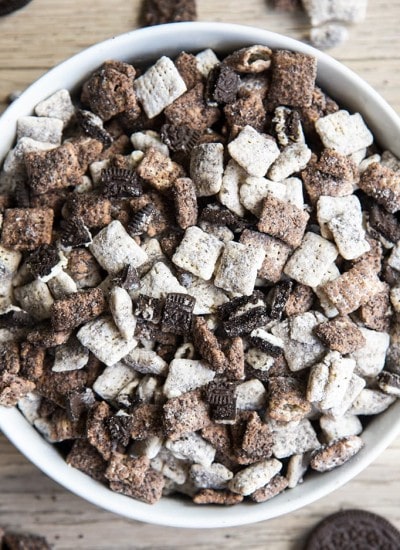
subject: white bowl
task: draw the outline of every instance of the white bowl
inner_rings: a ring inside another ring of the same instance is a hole
[[[368,85],[349,69],[325,54],[293,39],[257,28],[221,23],[179,23],[138,30],[113,38],[89,48],[55,67],[32,85],[7,109],[0,119],[0,160],[4,157],[14,142],[17,118],[31,113],[36,104],[60,88],[75,89],[105,60],[113,58],[136,63],[153,60],[162,55],[175,55],[182,50],[195,52],[209,47],[219,51],[228,51],[252,44],[265,44],[272,48],[281,48],[299,51],[316,56],[318,60],[318,84],[343,106],[362,114],[381,146],[400,156],[400,120],[388,104]],[[373,419],[363,433],[365,447],[350,461],[343,466],[329,473],[308,475],[304,483],[262,504],[245,503],[232,507],[198,506],[179,498],[164,498],[157,504],[151,506],[113,492],[79,471],[68,466],[53,446],[46,442],[25,419],[17,409],[0,408],[0,428],[13,444],[32,462],[46,474],[72,492],[105,509],[129,518],[161,525],[192,528],[209,528],[233,526],[252,523],[286,514],[317,500],[343,485],[364,469],[391,443],[400,431],[400,402],[397,402],[384,413]]]

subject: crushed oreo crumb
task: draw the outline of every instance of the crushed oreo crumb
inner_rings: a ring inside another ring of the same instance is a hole
[[[236,100],[240,81],[239,75],[230,67],[224,64],[219,64],[212,69],[208,75],[206,87],[206,95],[210,101],[214,101],[220,104],[226,104],[234,102]]]
[[[128,233],[132,236],[136,236],[141,235],[146,232],[149,227],[156,212],[155,206],[151,202],[138,211],[134,213],[132,220],[128,223],[127,229]]]
[[[163,142],[174,152],[189,153],[198,142],[201,134],[201,131],[193,129],[188,126],[184,125],[164,124],[161,128],[160,135]]]
[[[112,136],[104,128],[102,119],[90,111],[79,109],[76,113],[76,118],[84,133],[90,137],[102,142],[105,147],[108,147],[112,144],[113,140]]]
[[[115,286],[118,286],[126,290],[137,290],[140,286],[140,280],[136,268],[131,265],[127,265],[118,273],[113,277],[112,281]]]
[[[272,291],[271,308],[270,317],[274,320],[280,320],[285,309],[286,304],[289,298],[293,285],[293,281],[287,280],[276,284]]]
[[[92,240],[90,231],[84,223],[82,219],[77,217],[74,217],[70,219],[62,222],[62,226],[63,230],[60,240],[62,245],[68,247],[76,247],[85,246],[91,243]]]
[[[189,332],[191,327],[192,315],[196,299],[189,295],[178,293],[169,293],[166,297],[162,318],[162,330],[165,332],[170,332],[176,334],[185,334]]]
[[[53,268],[60,260],[59,253],[54,245],[47,245],[45,244],[40,246],[33,252],[29,256],[26,261],[26,265],[28,269],[34,277],[43,277],[50,274]]]

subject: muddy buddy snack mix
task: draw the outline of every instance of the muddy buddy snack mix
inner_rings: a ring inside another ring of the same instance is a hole
[[[363,430],[370,417],[385,411],[400,395],[399,345],[400,281],[400,161],[388,151],[381,152],[361,115],[347,111],[316,86],[317,60],[304,54],[254,45],[220,57],[212,50],[161,57],[148,67],[108,60],[86,80],[78,97],[71,98],[68,90],[60,90],[35,107],[35,114],[19,119],[16,144],[5,158],[0,174],[1,237],[0,248],[0,405],[18,408],[49,443],[61,444],[67,463],[122,494],[153,504],[164,495],[182,495],[195,503],[232,505],[244,501],[263,502],[299,484],[313,469],[318,476],[352,459],[363,447]],[[152,2],[153,10],[162,15],[163,2]]]

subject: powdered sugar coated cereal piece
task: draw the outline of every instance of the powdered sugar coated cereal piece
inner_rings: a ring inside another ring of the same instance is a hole
[[[130,340],[124,339],[111,319],[107,317],[100,317],[81,327],[77,334],[78,340],[92,352],[97,358],[108,366],[113,365],[119,361],[129,353],[137,344],[137,340],[132,337]]]
[[[214,285],[234,294],[245,295],[250,296],[253,292],[258,270],[260,269],[265,256],[264,249],[231,241],[226,244],[224,249],[216,272]]]
[[[387,333],[374,331],[363,327],[358,327],[365,339],[366,345],[354,351],[350,355],[356,362],[355,373],[365,377],[373,377],[378,375],[384,367],[386,355],[390,342],[390,337]]]
[[[134,81],[134,89],[138,98],[141,103],[149,119],[153,118],[159,114],[170,104],[187,90],[185,83],[171,59],[165,56],[163,56],[140,77]]]
[[[54,363],[52,369],[53,372],[62,372],[82,369],[88,363],[89,357],[89,351],[78,342],[68,341],[67,343],[56,347]]]
[[[250,348],[245,352],[245,357],[246,363],[256,370],[259,370],[263,372],[267,372],[274,364],[275,360],[272,356],[256,348]]]
[[[190,158],[190,176],[196,187],[196,193],[198,197],[214,195],[219,192],[222,184],[223,169],[223,158],[224,148],[221,143],[206,143],[195,146],[192,150]]]
[[[139,293],[154,298],[164,298],[169,293],[181,293],[185,294],[187,291],[179,282],[170,269],[164,262],[156,262],[149,272],[141,279]],[[138,293],[134,293],[135,296]]]
[[[199,435],[193,432],[181,437],[180,439],[172,441],[173,440],[168,439],[165,444],[166,448],[170,450],[175,457],[182,459],[190,460],[208,468],[214,460],[215,454],[215,448],[207,442]]]
[[[73,105],[69,91],[65,89],[60,89],[49,97],[39,103],[35,107],[35,112],[38,117],[54,117],[62,120],[65,126],[69,123],[75,112],[75,109]]]
[[[348,111],[340,110],[339,111],[318,119],[314,125],[325,147],[333,149],[344,155],[348,155],[372,144],[373,140],[373,136],[365,124],[360,114],[356,113],[351,116]]]
[[[204,78],[206,78],[211,70],[213,68],[220,63],[218,58],[212,49],[208,48],[200,52],[196,56],[196,62],[197,68]]]
[[[24,160],[25,154],[32,152],[47,151],[57,148],[56,144],[48,142],[44,142],[38,141],[29,137],[21,137],[14,148],[9,151],[4,161],[3,169],[5,173],[15,175],[24,171]]]
[[[308,419],[304,419],[299,422],[289,422],[285,423],[271,422],[271,427],[273,431],[273,453],[275,457],[279,459],[288,457],[294,454],[300,454],[317,449],[320,445],[315,431]]]
[[[312,26],[317,26],[328,21],[337,20],[349,23],[354,23],[362,21],[366,17],[367,0],[303,0],[303,7],[310,17]]]
[[[264,407],[266,403],[267,395],[264,385],[257,379],[253,379],[245,382],[237,386],[236,393],[237,402],[236,404],[238,409],[245,410],[255,410],[260,409]]]
[[[261,267],[258,271],[258,276],[272,282],[277,282],[281,277],[284,266],[291,251],[291,247],[281,241],[263,233],[245,229],[240,236],[240,242],[244,244],[251,245],[262,248],[265,254],[264,260]]]
[[[274,458],[258,462],[247,467],[237,473],[228,485],[229,489],[234,492],[245,496],[250,494],[267,484],[282,468],[282,463]]]
[[[362,225],[362,221],[361,212],[359,217],[354,217],[352,213],[346,210],[343,214],[331,219],[328,223],[328,227],[331,232],[340,254],[343,258],[348,260],[355,259],[370,250],[370,245],[365,237],[365,231]]]
[[[387,150],[386,150],[382,152],[381,160],[381,164],[389,168],[395,172],[399,172],[400,170],[400,159],[394,155],[394,154]]]
[[[22,116],[17,121],[17,138],[18,140],[24,137],[28,137],[34,140],[41,142],[53,143],[57,145],[61,144],[63,125],[62,119],[51,117]]]
[[[135,348],[128,353],[123,359],[122,362],[141,374],[161,375],[166,375],[168,368],[168,363],[153,350],[141,349]]]
[[[221,463],[213,463],[208,467],[197,464],[193,464],[190,469],[190,478],[196,487],[201,488],[221,489],[225,488],[227,484],[233,477],[233,473]]]
[[[390,405],[396,401],[396,397],[392,395],[389,395],[381,391],[367,388],[364,388],[353,402],[352,406],[347,413],[359,416],[360,415],[376,415],[381,413],[387,409]]]
[[[303,476],[306,472],[309,466],[310,458],[309,453],[303,453],[301,454],[296,454],[291,456],[287,468],[286,477],[288,481],[288,487],[293,488],[299,484],[303,482]]]
[[[246,172],[232,159],[228,162],[223,175],[221,187],[218,195],[220,202],[233,212],[239,216],[244,216],[245,212],[240,200],[240,189],[242,184],[247,176]]]
[[[36,280],[31,283],[14,289],[14,293],[15,297],[22,308],[24,310],[40,320],[41,320],[51,317],[51,308],[54,302],[54,300],[46,284],[38,280]]]
[[[280,152],[275,140],[260,133],[250,126],[246,126],[239,134],[236,139],[230,142],[228,146],[228,150],[231,156],[249,175],[261,177],[265,175],[271,165],[278,157]]]
[[[324,389],[324,397],[319,403],[319,407],[324,410],[328,410],[334,406],[342,400],[348,388],[355,367],[355,363],[354,359],[348,358],[342,358],[338,352],[331,352],[323,359],[328,365],[329,371],[327,383]]]
[[[131,142],[135,150],[143,151],[144,152],[151,147],[155,149],[165,156],[169,156],[169,150],[168,146],[164,144],[161,140],[160,135],[156,132],[152,130],[143,130],[145,131],[134,132],[130,137]]]
[[[284,184],[286,188],[285,198],[288,202],[301,209],[304,205],[303,186],[301,179],[294,177],[290,177],[281,181],[281,184]]]
[[[208,280],[212,277],[216,263],[222,251],[224,245],[220,240],[209,234],[194,226],[187,229],[181,242],[172,258],[172,262],[176,265],[203,279]]]
[[[280,182],[274,182],[265,178],[261,177],[247,176],[241,186],[239,192],[241,204],[248,210],[255,215],[259,217],[262,211],[263,200],[270,194],[284,201],[286,197],[287,190],[285,185]]]
[[[268,170],[268,177],[274,181],[281,181],[298,172],[304,169],[310,160],[312,152],[304,143],[295,143],[284,148],[281,152],[279,156]]]
[[[344,395],[341,401],[337,403],[329,409],[328,413],[330,417],[341,417],[352,407],[353,403],[357,398],[366,385],[366,381],[358,375],[353,373],[351,377],[350,382]]]
[[[318,221],[321,231],[321,235],[326,238],[331,238],[332,234],[328,225],[331,220],[339,217],[347,212],[361,224],[362,220],[361,204],[357,196],[353,195],[347,195],[349,196],[340,197],[322,196],[318,199],[317,206],[317,215]]]
[[[310,41],[313,46],[319,49],[324,50],[336,47],[342,44],[348,39],[349,35],[348,29],[344,26],[340,24],[334,23],[328,23],[316,28],[311,28],[310,33]]]
[[[214,378],[216,373],[208,367],[206,362],[202,361],[187,359],[174,359],[170,364],[167,378],[166,379],[163,390],[167,398],[177,397],[188,391],[204,386]]]
[[[332,418],[332,416],[322,415],[319,420],[322,431],[328,443],[341,438],[353,435],[359,435],[363,430],[361,422],[357,416],[348,414],[341,417]]]
[[[40,417],[40,408],[42,397],[38,394],[34,392],[29,392],[23,397],[18,401],[18,407],[26,419],[33,425],[34,421]]]
[[[110,273],[116,273],[122,269],[127,265],[138,267],[147,261],[148,257],[146,253],[136,243],[128,234],[123,226],[118,220],[114,220],[94,237],[92,243],[89,247],[98,262],[104,269]]]
[[[193,279],[186,288],[188,294],[194,297],[196,300],[193,312],[194,315],[201,315],[213,313],[216,311],[219,306],[229,301],[228,296],[220,289],[216,288],[212,282],[206,281],[200,278],[193,277]]]
[[[398,271],[400,271],[400,242],[395,245],[395,246],[392,250],[388,259],[388,262],[389,266],[397,270]]]
[[[134,333],[136,326],[136,319],[133,314],[132,301],[127,290],[117,286],[111,289],[109,300],[110,311],[111,311],[114,321],[120,332],[123,338],[129,339]]]
[[[335,246],[327,240],[314,233],[306,233],[300,246],[289,259],[284,269],[285,274],[302,284],[314,287],[318,286],[322,280],[326,270],[330,264],[336,260],[338,252]]]

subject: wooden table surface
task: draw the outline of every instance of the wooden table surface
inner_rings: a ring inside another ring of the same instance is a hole
[[[4,437],[0,434],[0,525],[12,529],[25,530],[45,535],[56,549],[179,549],[244,548],[249,549],[298,550],[312,526],[323,517],[342,508],[361,507],[383,515],[400,529],[400,437],[364,472],[346,486],[318,502],[288,516],[246,527],[210,530],[184,530],[153,526],[123,519],[105,512],[69,493],[48,478],[26,460]],[[138,27],[139,0],[34,0],[24,10],[0,19],[0,110],[5,107],[7,96],[12,92],[23,89],[52,66],[95,42]],[[400,114],[400,1],[369,0],[367,20],[350,30],[350,40],[330,53],[353,69],[379,91]],[[198,0],[199,19],[255,25],[297,38],[305,37],[308,26],[306,16],[299,14],[278,14],[269,8],[266,0],[231,0],[227,2],[215,0]]]

